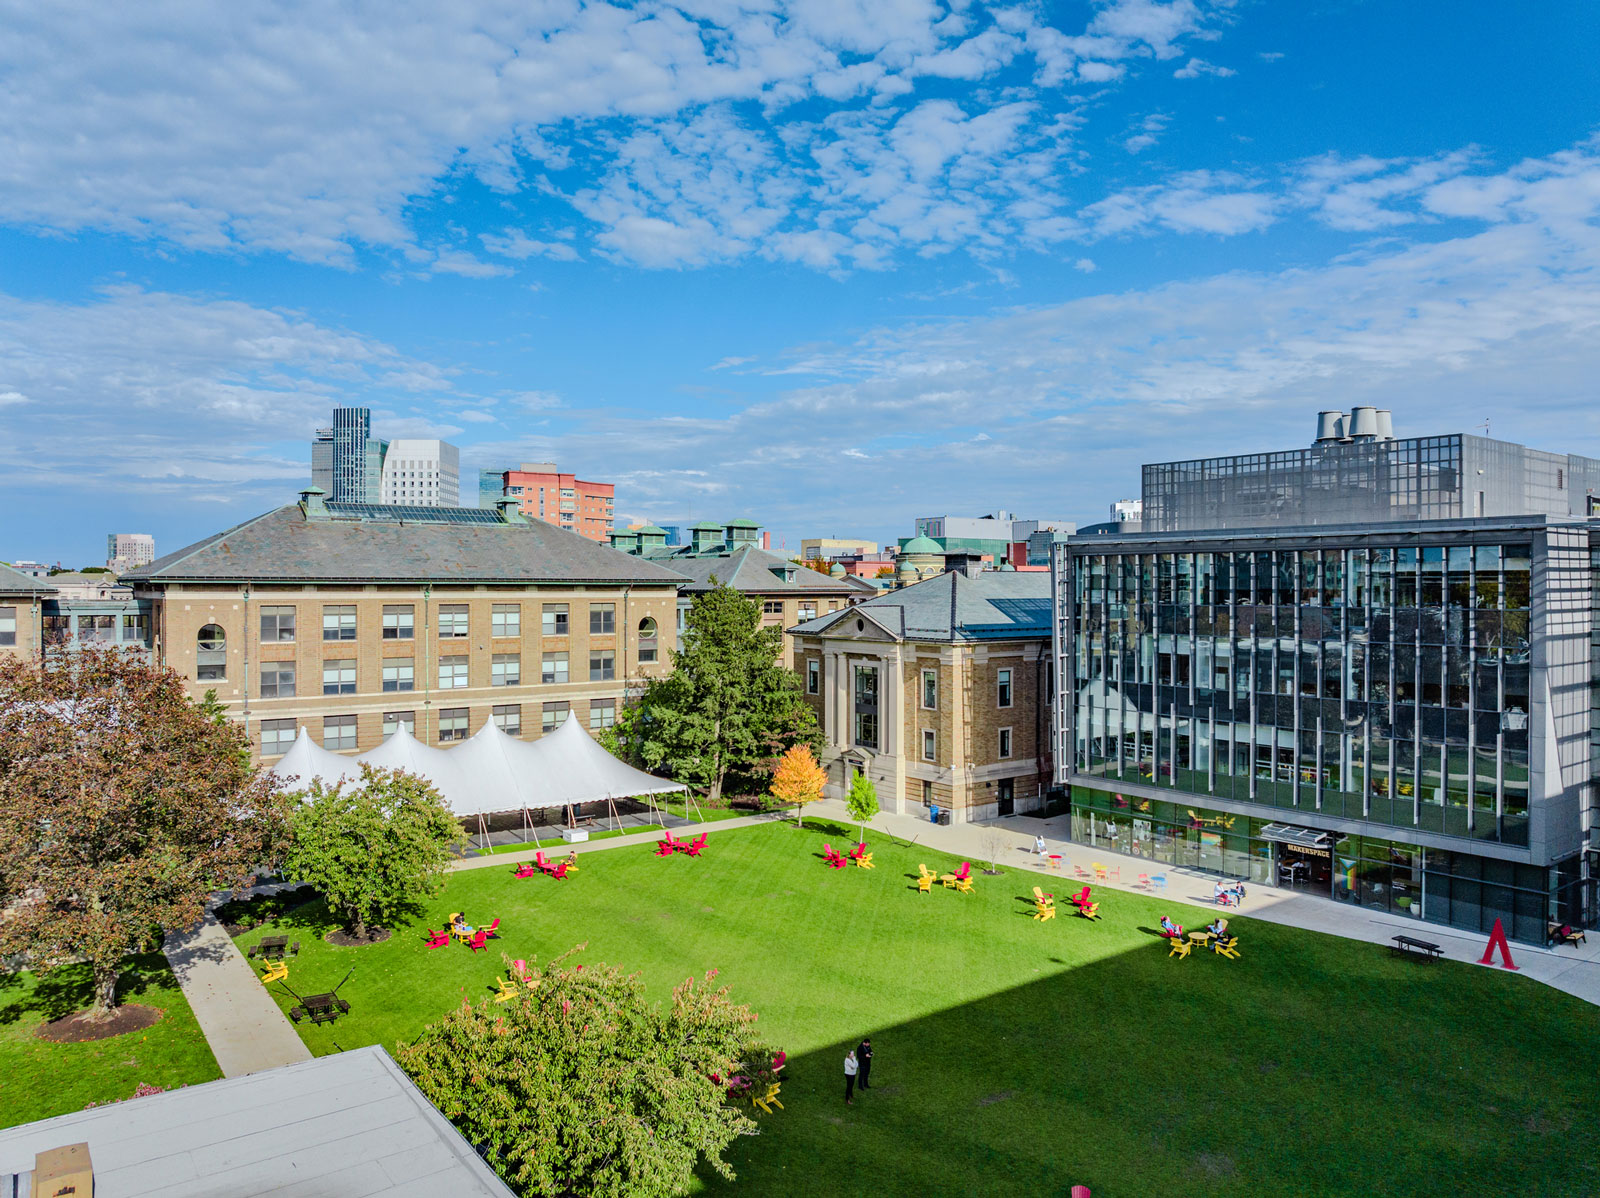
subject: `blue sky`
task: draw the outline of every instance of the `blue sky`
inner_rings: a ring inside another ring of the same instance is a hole
[[[1402,435],[1467,429],[1599,457],[1600,301],[1600,5],[1577,0],[1505,5],[1133,0],[992,6],[907,0],[586,4],[556,0],[496,4],[48,5],[0,3],[0,503],[0,557],[96,562],[108,531],[153,531],[163,552],[289,499],[309,475],[307,438],[336,402],[370,405],[381,435],[449,437],[469,468],[551,458],[587,477],[615,480],[621,519],[753,516],[790,544],[807,534],[908,535],[913,516],[994,510],[1089,521],[1137,490],[1140,462],[1308,442],[1319,407],[1388,406]]]

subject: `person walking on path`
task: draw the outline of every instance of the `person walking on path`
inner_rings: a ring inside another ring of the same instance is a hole
[[[858,1062],[855,1050],[849,1050],[844,1060],[845,1080],[845,1100],[847,1105],[853,1105],[853,1094],[856,1083],[858,1070]]]
[[[869,1088],[869,1079],[872,1062],[872,1050],[870,1038],[865,1038],[856,1049],[856,1053],[858,1065],[858,1080],[859,1088],[863,1091]]]

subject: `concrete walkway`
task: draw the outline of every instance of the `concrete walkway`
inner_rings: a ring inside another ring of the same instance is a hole
[[[1113,876],[1106,882],[1087,880],[1095,889],[1142,892],[1136,883],[1140,875],[1167,875],[1167,886],[1158,893],[1173,901],[1212,908],[1215,875],[1110,852],[1070,841],[1065,836],[1069,818],[1012,817],[987,823],[941,826],[907,816],[880,814],[868,825],[875,830],[980,862],[990,861],[989,839],[994,838],[999,867],[1032,871],[1059,880],[1058,893],[1084,885],[1075,868],[1089,869],[1097,861]],[[1440,944],[1447,959],[1478,964],[1486,946],[1487,936],[1256,883],[1247,883],[1248,896],[1241,910],[1225,909],[1228,913],[1387,946],[1394,935],[1405,934]],[[1510,950],[1521,976],[1559,989],[1592,1004],[1600,1005],[1600,937],[1600,933],[1585,946],[1548,948],[1513,942]],[[841,801],[825,800],[807,808],[807,814],[852,823]],[[1048,852],[1062,855],[1061,872],[1053,873],[1034,853],[1034,836],[1044,835]]]
[[[663,828],[656,826],[648,830],[569,846],[560,840],[558,835],[541,849],[549,856],[560,857],[575,849],[580,855],[596,851],[659,842],[663,837]],[[792,812],[770,812],[755,815],[698,823],[671,823],[668,828],[677,839],[692,839],[699,834],[752,826],[792,818]],[[524,851],[498,853],[491,856],[464,858],[451,864],[450,871],[456,872],[512,865],[535,860],[540,848],[531,846]],[[807,807],[808,815],[815,807]]]
[[[263,986],[251,964],[241,954],[213,912],[214,903],[208,905],[204,919],[191,930],[169,933],[162,947],[224,1077],[229,1078],[311,1059],[310,1051]]]

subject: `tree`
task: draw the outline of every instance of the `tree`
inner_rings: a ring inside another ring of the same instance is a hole
[[[190,700],[178,675],[119,650],[86,649],[52,656],[48,669],[20,660],[0,661],[0,896],[7,914],[0,922],[0,954],[23,954],[41,972],[76,959],[86,959],[93,973],[96,1015],[106,1017],[117,1004],[116,988],[126,954],[152,949],[168,931],[194,925],[214,891],[243,889],[268,864],[281,842],[288,804],[270,775],[250,767],[245,736],[237,724],[215,722]]]
[[[828,776],[817,762],[809,746],[796,744],[783,755],[773,773],[771,791],[778,800],[796,805],[797,826],[802,826],[801,813],[805,804],[820,800]]]
[[[729,778],[752,785],[770,770],[773,760],[795,744],[821,745],[815,715],[804,697],[800,676],[777,663],[783,635],[780,627],[761,627],[760,606],[712,578],[713,588],[695,597],[687,614],[682,648],[673,652],[674,673],[665,678],[651,680],[618,739],[646,769],[667,769],[675,779],[705,787],[712,803],[718,802]]]
[[[722,1154],[735,1137],[757,1131],[752,1119],[735,1107],[729,1084],[735,1076],[757,1086],[773,1079],[773,1053],[754,1038],[755,1014],[710,985],[714,970],[699,984],[691,977],[674,990],[666,1010],[646,1001],[641,977],[610,966],[565,965],[569,953],[528,974],[534,984],[508,1004],[466,1003],[397,1050],[400,1062],[427,1098],[479,1149],[502,1177],[525,1194],[642,1198],[685,1192],[701,1155],[726,1179],[734,1176]]]
[[[861,839],[864,840],[864,826],[880,809],[875,784],[862,773],[856,771],[846,798],[846,803],[849,813],[862,828]]]
[[[284,875],[317,888],[354,937],[365,940],[369,923],[381,926],[439,890],[455,849],[466,841],[459,823],[433,786],[425,780],[400,770],[385,770],[362,764],[360,784],[327,786],[315,779],[305,793],[306,802],[291,817],[291,842],[281,867]]]

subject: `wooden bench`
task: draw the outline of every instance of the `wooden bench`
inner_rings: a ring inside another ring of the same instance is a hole
[[[1392,937],[1393,943],[1390,947],[1391,952],[1400,955],[1417,954],[1431,960],[1441,958],[1443,949],[1438,944],[1403,935]]]

